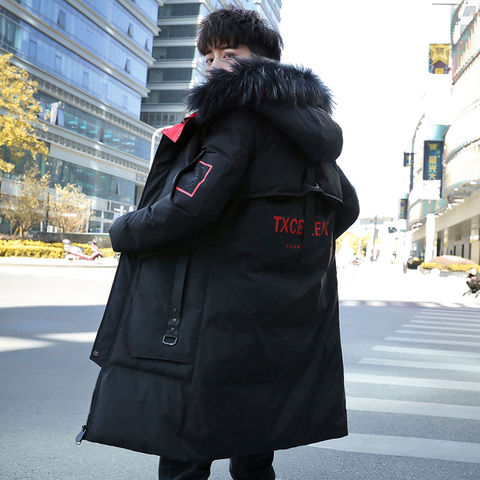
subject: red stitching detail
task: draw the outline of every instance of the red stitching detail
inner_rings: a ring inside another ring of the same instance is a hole
[[[193,197],[198,189],[202,183],[204,183],[206,179],[213,167],[212,165],[208,164],[207,163],[200,160],[199,163],[201,163],[206,166],[209,167],[203,179],[199,182],[195,188],[192,193],[190,193],[184,190],[177,186],[176,189],[177,190],[185,194],[190,197]]]

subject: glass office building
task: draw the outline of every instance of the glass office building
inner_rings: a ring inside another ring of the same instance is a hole
[[[277,29],[280,21],[281,0],[255,0],[233,1],[211,0],[194,1],[176,0],[165,0],[158,10],[158,25],[161,31],[154,39],[152,54],[156,62],[148,69],[147,87],[151,90],[148,96],[142,100],[141,119],[156,128],[167,125],[178,123],[184,118],[186,112],[183,103],[187,90],[204,79],[204,68],[203,61],[195,47],[197,26],[204,17],[213,10],[230,5],[255,10],[273,26]]]
[[[42,170],[49,170],[54,184],[76,183],[83,192],[92,197],[94,215],[90,223],[90,231],[107,233],[113,216],[133,208],[138,200],[148,173],[151,135],[154,129],[140,120],[141,101],[150,93],[146,85],[148,68],[154,64],[152,54],[153,40],[159,30],[157,23],[160,0],[138,0],[132,1],[98,0],[2,0],[0,8],[0,53],[13,53],[12,63],[28,71],[30,77],[38,83],[37,99],[43,108],[39,121],[45,121],[45,113],[51,112],[47,132],[39,131],[37,135],[49,145],[49,157],[39,160]],[[2,194],[15,194],[23,167],[20,162],[13,174],[4,174],[1,184]],[[2,158],[9,160],[9,152],[4,146],[0,151]],[[0,223],[0,231],[5,230]]]

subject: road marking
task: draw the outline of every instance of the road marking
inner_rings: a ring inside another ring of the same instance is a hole
[[[440,330],[457,331],[462,332],[460,331],[471,332],[480,332],[480,328],[467,328],[446,326],[420,325],[405,324],[401,326],[403,327],[410,328],[418,328],[425,329]]]
[[[348,300],[344,300],[346,301],[340,301],[340,306],[344,306],[348,307],[355,306],[359,306],[360,304],[360,302],[358,301]]]
[[[419,315],[415,315],[413,319],[422,320],[435,320],[439,321],[462,322],[467,322],[475,324],[480,324],[480,320],[476,317],[456,316],[433,316]]]
[[[473,352],[453,351],[449,350],[431,349],[427,349],[408,347],[403,347],[381,346],[382,345],[371,348],[373,349],[371,350],[389,352],[393,353],[416,354],[436,356],[467,358],[480,358],[480,353]]]
[[[441,307],[454,308],[460,308],[458,307],[462,306],[457,303],[441,302],[439,302],[439,304]]]
[[[422,312],[415,314],[415,318],[439,318],[437,319],[443,318],[447,318],[464,319],[470,321],[480,321],[477,311],[474,315],[466,312]]]
[[[459,322],[453,321],[453,322],[445,320],[413,320],[409,321],[412,323],[419,324],[442,325],[453,326],[478,327],[480,326],[480,322],[478,323],[469,323]]]
[[[445,404],[429,402],[421,402],[394,400],[374,398],[347,397],[347,410],[366,411],[380,413],[384,413],[427,416],[451,418],[457,419],[480,420],[480,407],[459,405],[455,404]]]
[[[438,362],[430,362],[418,361],[402,360],[378,358],[364,357],[358,363],[362,364],[386,366],[407,367],[411,368],[432,369],[439,370],[458,371],[473,372],[480,373],[480,366],[476,365],[454,364]]]
[[[476,347],[480,347],[480,342],[459,341],[451,340],[429,339],[425,338],[425,339],[418,338],[402,337],[391,336],[384,339],[387,341],[390,341],[416,343],[423,343],[445,345],[470,346]],[[409,332],[412,333],[419,333],[417,332]]]
[[[398,329],[400,330],[395,330],[395,333],[409,334],[418,335],[442,336],[451,337],[455,337],[476,338],[480,338],[480,335],[470,334],[445,333],[441,332],[426,332],[414,331],[404,330]]]
[[[97,332],[75,332],[71,333],[55,333],[38,335],[37,337],[49,340],[70,342],[81,343],[93,343],[95,339]]]
[[[407,457],[431,459],[480,464],[480,444],[474,443],[412,437],[350,433],[347,437],[315,443],[308,446],[312,447],[359,453]]]
[[[50,342],[22,338],[10,337],[0,337],[0,352],[4,352],[20,350],[32,349],[48,347],[54,344]]]
[[[370,306],[379,307],[388,305],[387,304],[387,302],[383,301],[367,301],[367,305]]]
[[[379,385],[386,385],[401,386],[416,387],[440,389],[468,391],[475,392],[480,392],[480,383],[476,382],[460,381],[427,378],[405,377],[378,375],[347,373],[345,376],[345,381],[351,383],[359,383]]]

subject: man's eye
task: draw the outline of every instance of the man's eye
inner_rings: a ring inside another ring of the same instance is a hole
[[[211,58],[207,58],[205,61],[206,65],[210,65],[212,63],[212,59]]]
[[[227,52],[223,55],[227,58],[234,58],[235,56],[235,54],[230,52]]]

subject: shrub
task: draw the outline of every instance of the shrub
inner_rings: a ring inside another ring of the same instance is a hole
[[[448,265],[447,268],[449,271],[460,272],[467,272],[474,268],[479,272],[480,272],[480,265],[476,264],[457,264],[453,263]]]
[[[423,262],[420,266],[420,268],[427,270],[435,269],[443,270],[444,268],[445,267],[441,264],[434,262]]]

